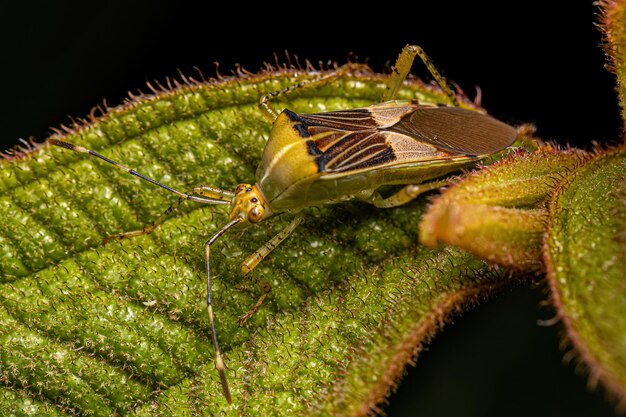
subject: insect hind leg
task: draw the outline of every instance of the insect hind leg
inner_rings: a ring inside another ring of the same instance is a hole
[[[139,230],[124,232],[108,236],[103,239],[103,244],[106,244],[113,240],[131,238],[151,233],[155,229],[161,225],[169,216],[179,208],[182,203],[189,200],[203,202],[205,201],[201,199],[195,199],[192,197],[199,195],[207,197],[211,200],[207,204],[229,204],[234,195],[231,192],[208,186],[200,185],[186,192],[184,196],[179,197],[177,201],[171,205],[153,222],[145,226]]]
[[[369,72],[369,68],[365,64],[350,63],[341,66],[332,71],[317,78],[302,81],[295,84],[273,92],[268,93],[262,96],[258,104],[259,108],[265,116],[272,124],[279,114],[270,106],[270,101],[275,99],[280,96],[286,95],[298,90],[315,87],[329,83],[348,73],[362,71],[367,69]]]
[[[387,89],[383,96],[383,102],[395,100],[397,94],[408,74],[413,64],[415,57],[419,56],[422,61],[429,71],[431,75],[448,98],[453,106],[458,107],[459,105],[456,95],[446,80],[439,72],[431,60],[421,47],[414,45],[406,45],[403,49],[398,58],[394,67],[388,83]]]
[[[450,179],[445,179],[414,185],[408,185],[392,195],[386,198],[381,197],[378,192],[374,193],[371,197],[365,200],[378,208],[390,208],[395,207],[409,203],[422,194],[429,191],[437,189],[448,184]]]
[[[253,253],[242,263],[241,275],[246,275],[252,271],[265,257],[282,242],[289,237],[298,226],[304,221],[304,217],[301,215],[297,215],[285,228]],[[267,297],[271,289],[270,283],[263,282],[262,286],[264,291],[252,308],[243,315],[239,317],[239,325],[241,326],[253,315],[257,312]]]

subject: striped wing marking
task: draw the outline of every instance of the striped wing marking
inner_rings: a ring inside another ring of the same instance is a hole
[[[458,156],[485,156],[496,152],[508,146],[515,140],[516,132],[512,127],[487,115],[459,108],[447,107],[428,107],[415,104],[401,105],[394,103],[384,103],[376,106],[327,113],[296,115],[300,130],[306,130],[307,135],[303,135],[306,140],[309,152],[314,158],[320,173],[337,173],[435,160]]]

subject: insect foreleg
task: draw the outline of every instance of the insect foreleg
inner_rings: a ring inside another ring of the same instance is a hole
[[[242,274],[245,275],[251,272],[264,258],[268,256],[270,252],[291,235],[292,232],[304,221],[304,217],[298,214],[285,228],[253,253],[242,263]],[[242,325],[258,310],[266,298],[271,289],[270,283],[264,283],[263,286],[264,293],[259,298],[253,307],[239,318],[239,324]]]
[[[395,100],[398,92],[409,72],[412,66],[415,56],[419,56],[439,86],[448,97],[453,106],[458,107],[459,103],[454,92],[448,84],[445,78],[438,71],[430,58],[426,54],[421,47],[414,45],[405,45],[396,62],[389,80],[387,89],[383,96],[383,102],[388,101]]]
[[[154,222],[143,227],[143,229],[115,234],[108,236],[103,239],[103,244],[105,244],[112,240],[130,238],[150,233],[159,226],[185,201],[191,200],[194,201],[205,202],[204,199],[194,199],[194,194],[208,197],[211,201],[207,204],[229,204],[233,196],[231,192],[201,185],[190,190],[180,197],[178,199],[175,203],[168,207]]]
[[[253,253],[242,263],[242,267],[241,269],[242,275],[246,275],[252,271],[267,255],[282,242],[289,237],[292,232],[304,221],[304,217],[301,215],[297,215],[285,228]]]
[[[378,208],[390,208],[406,204],[413,200],[423,193],[439,188],[448,184],[450,179],[446,179],[415,185],[407,185],[394,194],[386,198],[382,198],[378,192],[374,193],[369,199],[365,200]]]
[[[366,70],[368,67],[362,64],[350,63],[341,66],[337,69],[315,79],[305,80],[277,91],[268,93],[261,97],[258,106],[266,118],[267,118],[272,124],[279,114],[270,106],[269,102],[279,96],[289,94],[296,90],[320,86],[335,80],[341,76],[351,72]]]

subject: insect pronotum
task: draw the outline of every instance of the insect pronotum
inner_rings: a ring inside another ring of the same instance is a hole
[[[405,204],[424,192],[445,185],[445,180],[424,183],[482,159],[509,146],[517,136],[514,128],[487,115],[460,107],[455,94],[420,47],[408,45],[402,51],[391,74],[382,103],[361,108],[314,114],[297,114],[287,109],[277,114],[269,105],[270,100],[295,89],[318,85],[329,82],[350,70],[349,64],[313,81],[308,81],[262,96],[258,105],[273,126],[257,170],[255,184],[239,184],[233,192],[200,185],[185,193],[166,186],[96,152],[77,145],[54,139],[49,140],[50,144],[89,154],[133,175],[178,195],[179,199],[151,224],[140,230],[117,234],[104,239],[127,238],[149,233],[156,227],[185,200],[209,204],[231,205],[229,221],[205,243],[207,294],[207,306],[218,370],[224,395],[228,403],[232,402],[216,331],[211,295],[210,251],[213,244],[232,227],[258,223],[280,213],[289,212],[297,214],[287,227],[246,259],[242,265],[242,274],[248,273],[294,230],[303,220],[300,210],[307,207],[356,199],[384,208]],[[416,54],[420,57],[450,101],[450,106],[423,105],[415,101],[394,101],[411,67]],[[384,199],[377,190],[384,185],[405,185],[398,192]],[[240,318],[240,324],[246,321],[259,307],[267,295],[267,289],[252,309]]]

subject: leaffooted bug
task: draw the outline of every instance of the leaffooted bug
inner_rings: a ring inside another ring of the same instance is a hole
[[[144,180],[178,195],[179,199],[154,222],[140,230],[117,234],[106,239],[127,238],[149,233],[156,227],[185,200],[208,204],[230,205],[229,221],[205,243],[207,294],[207,306],[216,358],[216,365],[226,401],[232,402],[215,327],[215,317],[212,305],[210,255],[212,245],[231,228],[258,223],[280,213],[297,213],[289,225],[246,259],[242,265],[242,274],[248,273],[303,222],[300,210],[307,207],[358,199],[384,209],[405,204],[424,192],[445,185],[445,180],[425,182],[471,164],[509,146],[516,139],[516,129],[485,114],[460,107],[455,94],[420,47],[408,45],[402,51],[391,74],[382,102],[368,107],[313,114],[298,114],[286,109],[277,114],[269,105],[271,99],[296,89],[310,87],[331,81],[350,69],[347,65],[316,80],[304,82],[261,97],[259,107],[273,126],[258,167],[255,184],[239,184],[233,192],[207,186],[199,186],[186,193],[166,186],[94,151],[55,139],[48,140],[50,144],[91,155]],[[415,56],[419,56],[450,101],[450,106],[423,105],[415,101],[395,101],[396,96],[410,70]],[[378,189],[388,185],[405,186],[389,197],[383,198]],[[254,307],[240,318],[241,324],[257,310],[267,295],[266,290]]]

